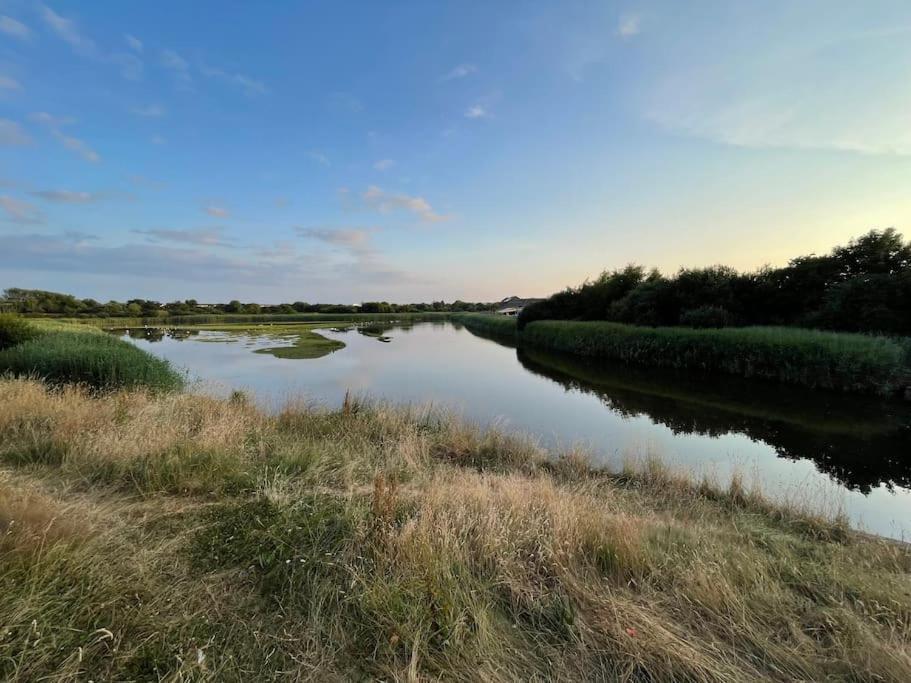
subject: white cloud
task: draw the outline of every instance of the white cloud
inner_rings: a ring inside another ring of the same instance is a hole
[[[468,108],[465,112],[465,117],[470,119],[474,119],[489,118],[489,113],[485,107],[479,104],[477,104]]]
[[[165,145],[167,141],[163,136],[155,135],[150,140],[151,143],[157,146]]]
[[[100,162],[100,155],[96,152],[86,143],[82,140],[65,134],[58,130],[54,130],[52,134],[59,140],[63,146],[79,155],[87,161],[94,163]]]
[[[223,207],[215,205],[209,205],[204,207],[204,211],[209,215],[213,217],[220,218],[226,218],[230,216],[230,211]]]
[[[17,122],[0,118],[0,145],[15,146],[26,145],[30,143],[31,139],[22,127]]]
[[[455,67],[440,79],[443,81],[455,80],[464,78],[477,72],[477,68],[474,64],[461,64]]]
[[[20,83],[16,80],[11,77],[4,75],[0,74],[0,90],[20,90],[22,87]]]
[[[142,41],[134,36],[130,34],[124,34],[124,39],[128,46],[133,50],[139,53],[142,53],[144,48]]]
[[[233,246],[230,242],[224,239],[223,228],[205,228],[201,229],[166,229],[132,230],[131,232],[145,236],[151,241],[157,242],[162,241],[174,242],[207,246]]]
[[[64,18],[45,5],[39,5],[40,15],[46,26],[61,39],[69,44],[79,54],[86,56],[97,56],[97,47],[93,41],[81,33],[78,26],[73,20]]]
[[[630,38],[640,33],[641,29],[641,17],[637,14],[625,14],[620,19],[618,24],[617,33],[623,38]]]
[[[6,195],[0,195],[0,206],[6,215],[6,220],[21,224],[39,224],[44,222],[44,217],[40,210],[33,205]]]
[[[31,192],[32,195],[51,202],[74,204],[80,204],[89,203],[100,200],[102,198],[99,194],[81,191],[79,192],[67,190],[45,190]]]
[[[248,96],[267,94],[269,91],[268,87],[261,81],[240,73],[229,73],[222,69],[204,65],[199,66],[201,74],[207,77],[215,79],[240,88]]]
[[[442,215],[435,212],[430,204],[422,197],[399,194],[388,193],[376,186],[369,186],[365,192],[360,196],[360,203],[365,208],[385,213],[400,210],[407,211],[416,215],[424,222],[439,222],[448,220],[449,216]],[[344,188],[340,193],[344,202],[350,201],[350,193]]]
[[[141,117],[152,118],[159,118],[165,116],[167,112],[161,105],[151,104],[152,105],[135,107],[130,110],[133,114]]]
[[[373,165],[374,169],[382,172],[390,169],[395,165],[395,161],[391,159],[384,159],[376,161]]]

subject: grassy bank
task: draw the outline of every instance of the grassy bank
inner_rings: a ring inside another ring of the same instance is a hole
[[[842,522],[771,504],[736,481],[730,486],[694,485],[654,465],[615,474],[591,472],[573,454],[551,462],[531,443],[424,411],[349,403],[339,412],[315,412],[291,405],[275,417],[259,413],[239,397],[230,402],[184,394],[113,393],[92,396],[72,388],[53,392],[38,382],[4,380],[0,390],[0,679],[18,681],[51,679],[138,680],[529,680],[908,680],[911,675],[911,556],[905,546],[852,534]]]
[[[183,377],[171,367],[168,362],[151,355],[126,342],[96,330],[91,331],[75,326],[53,322],[44,322],[37,324],[27,323],[29,332],[26,339],[0,351],[0,375],[4,374],[42,378],[53,384],[79,383],[95,389],[106,390],[139,387],[157,391],[169,391],[180,389],[184,383]]]
[[[907,344],[889,338],[791,328],[763,327],[708,329],[695,329],[683,327],[652,328],[605,322],[537,321],[514,333],[520,344],[587,357],[602,358],[646,366],[731,374],[749,378],[753,377],[815,388],[889,396],[899,393],[908,384]],[[489,333],[508,334],[514,321],[489,315],[463,315],[458,319],[469,328]]]

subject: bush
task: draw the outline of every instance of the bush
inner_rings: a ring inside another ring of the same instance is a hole
[[[519,316],[518,330],[537,320],[603,320],[649,326],[673,326],[714,327],[736,325],[783,325],[899,335],[911,335],[911,246],[893,229],[871,232],[832,251],[831,255],[798,257],[782,268],[764,268],[752,273],[740,273],[726,266],[681,270],[669,277],[632,265],[555,294],[545,300],[526,307]]]
[[[15,315],[7,314],[0,314],[0,350],[9,348],[41,336],[42,333],[23,319]]]
[[[680,325],[695,328],[723,328],[731,325],[732,321],[732,317],[728,311],[722,307],[706,305],[684,311],[680,317]]]
[[[17,375],[37,375],[52,383],[73,383],[84,384],[96,389],[147,388],[158,391],[176,390],[183,386],[184,379],[168,362],[152,355],[127,342],[105,334],[76,332],[61,332],[44,335],[0,352],[0,372],[8,372]]]

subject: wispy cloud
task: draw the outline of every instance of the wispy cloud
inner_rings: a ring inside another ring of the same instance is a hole
[[[330,109],[337,112],[350,113],[356,113],[361,112],[364,108],[363,103],[355,96],[350,93],[344,92],[333,92],[327,98],[327,103]]]
[[[472,64],[464,63],[456,66],[441,78],[442,81],[447,81],[461,79],[471,75],[478,71],[477,67]]]
[[[144,47],[143,43],[141,40],[130,34],[124,34],[124,39],[128,46],[133,50],[139,53],[143,53]]]
[[[4,15],[0,15],[0,33],[23,40],[29,40],[31,37],[31,30],[23,23],[11,17]]]
[[[230,215],[230,211],[223,207],[216,205],[208,205],[204,207],[204,212],[213,217],[218,218],[228,218]]]
[[[61,131],[55,130],[51,132],[65,148],[77,154],[87,161],[94,163],[98,163],[101,159],[100,155],[83,140],[65,134]]]
[[[112,55],[107,59],[118,66],[122,77],[128,80],[137,81],[143,78],[144,65],[141,59],[134,54],[126,53],[117,53]]]
[[[250,96],[267,94],[269,90],[265,83],[261,81],[241,73],[230,73],[220,68],[202,65],[199,68],[201,75],[232,85],[241,89],[246,95]]]
[[[165,137],[158,135],[154,135],[150,140],[151,143],[157,146],[165,145],[167,141]]]
[[[372,230],[347,228],[308,228],[298,227],[294,230],[299,236],[320,241],[324,243],[360,252],[371,251],[370,240]]]
[[[395,161],[391,159],[384,159],[376,161],[373,165],[374,169],[382,172],[391,169],[395,165]]]
[[[0,145],[13,146],[17,146],[26,145],[31,143],[31,138],[25,131],[20,124],[12,120],[0,118]]]
[[[313,160],[324,166],[330,166],[331,163],[327,155],[319,151],[311,150],[307,155]]]
[[[31,195],[50,202],[73,204],[85,204],[101,200],[104,197],[101,194],[81,191],[59,190],[43,190],[30,192]]]
[[[15,79],[6,75],[0,74],[0,90],[21,90],[22,88],[21,84]]]
[[[639,34],[641,30],[641,16],[637,14],[624,14],[620,19],[618,23],[617,32],[622,38],[630,38]]]
[[[0,195],[0,206],[3,210],[7,221],[22,224],[40,224],[44,222],[44,216],[38,207],[24,201],[5,195]]]
[[[352,196],[352,194],[347,188],[343,188],[339,191],[339,195],[344,205],[373,210],[383,213],[387,213],[400,210],[409,212],[415,215],[425,222],[441,222],[449,219],[451,217],[435,212],[429,202],[422,197],[405,194],[388,193],[376,186],[369,186],[366,191],[357,197]]]
[[[83,34],[75,21],[64,17],[58,14],[48,6],[39,4],[39,13],[46,26],[62,40],[66,42],[79,54],[85,56],[98,56],[97,47],[93,40]]]
[[[851,30],[818,44],[802,43],[799,50],[781,42],[763,42],[763,59],[756,59],[755,35],[744,28],[738,37],[744,48],[724,59],[687,53],[673,62],[651,88],[643,104],[644,116],[668,131],[725,145],[757,149],[826,150],[863,154],[911,156],[911,130],[907,113],[911,110],[911,89],[894,87],[907,75],[908,57],[892,60],[880,59],[887,47],[905,52],[908,30],[863,33]],[[851,54],[851,59],[833,64],[844,54]],[[871,63],[878,63],[878,70],[869,70]]]
[[[60,39],[69,44],[75,53],[81,56],[116,65],[125,79],[132,80],[141,80],[143,73],[143,62],[134,54],[119,52],[108,53],[98,47],[96,43],[83,32],[75,20],[64,17],[46,5],[38,4],[39,14],[46,27]]]
[[[35,112],[29,116],[34,121],[42,124],[48,127],[52,135],[67,149],[79,155],[87,161],[94,163],[100,162],[101,156],[84,141],[80,139],[66,134],[61,130],[62,126],[68,125],[74,122],[74,119],[63,117],[56,117],[46,112]]]
[[[366,283],[388,285],[415,282],[416,278],[388,264],[383,256],[373,243],[372,237],[377,232],[376,228],[324,227],[312,228],[299,227],[294,230],[301,237],[321,243],[329,247],[337,258],[328,257],[322,260],[332,281],[362,281]]]
[[[185,88],[189,88],[193,81],[189,64],[181,55],[174,50],[170,49],[163,49],[160,53],[160,64],[173,73],[179,85]]]
[[[58,117],[46,112],[35,112],[29,115],[29,119],[34,122],[51,127],[59,127],[72,124],[76,122],[72,117]]]
[[[204,228],[200,229],[166,229],[132,230],[132,233],[143,235],[151,241],[156,242],[164,241],[191,244],[203,246],[234,246],[229,241],[225,240],[223,228]]]
[[[137,116],[149,118],[159,118],[166,115],[166,109],[160,105],[156,104],[150,104],[152,105],[134,107],[130,111]]]
[[[490,115],[487,109],[483,105],[477,104],[468,108],[465,112],[465,117],[471,119],[476,119],[489,118]]]

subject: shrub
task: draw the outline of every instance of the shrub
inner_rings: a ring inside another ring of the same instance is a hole
[[[32,326],[25,320],[15,315],[9,314],[0,314],[0,350],[9,348],[41,336],[41,331]]]
[[[722,307],[718,306],[705,305],[696,308],[685,310],[680,317],[680,324],[684,326],[696,328],[722,328],[731,325],[732,321],[732,317],[728,311]]]
[[[53,383],[73,383],[84,384],[96,389],[139,388],[168,391],[181,388],[184,383],[183,377],[166,361],[150,354],[129,343],[105,334],[76,332],[61,332],[44,335],[0,352],[0,371],[20,375],[37,375]]]

